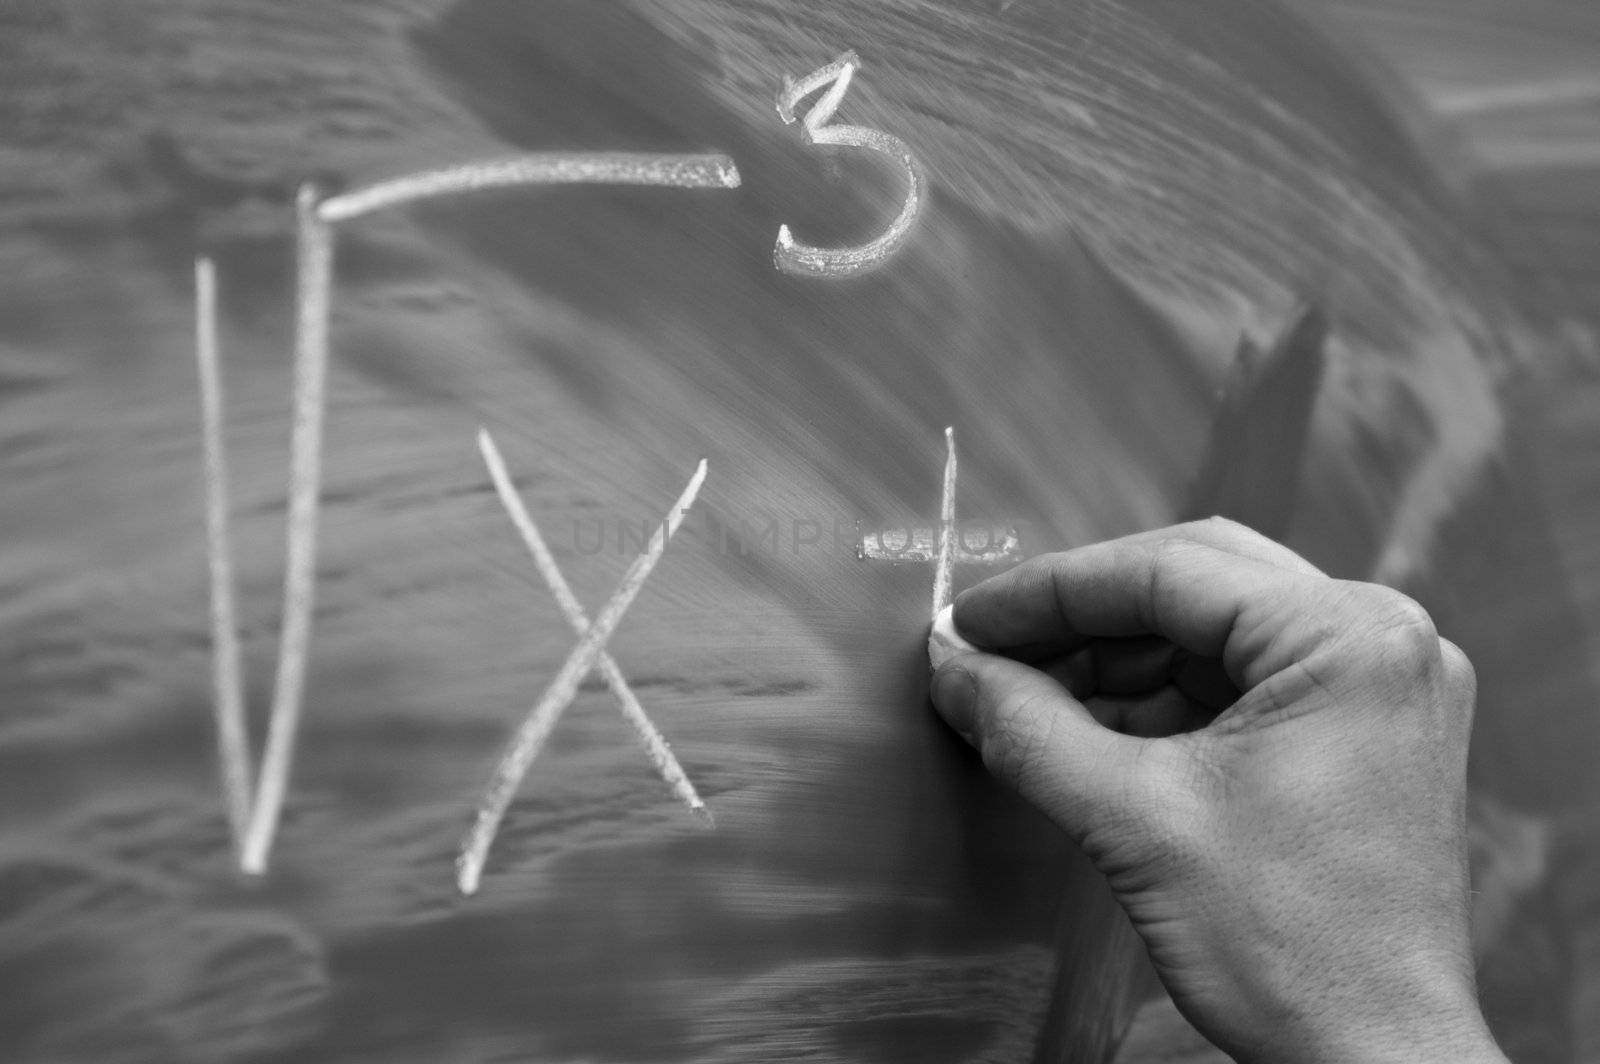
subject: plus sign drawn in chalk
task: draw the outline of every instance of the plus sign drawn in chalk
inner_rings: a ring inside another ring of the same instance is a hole
[[[993,569],[1012,566],[1025,559],[1017,522],[957,521],[954,510],[957,469],[954,429],[945,429],[946,454],[938,525],[914,527],[907,525],[860,530],[855,553],[861,561],[892,564],[930,564],[934,567],[933,610],[935,615],[950,601],[953,571],[957,565]]]

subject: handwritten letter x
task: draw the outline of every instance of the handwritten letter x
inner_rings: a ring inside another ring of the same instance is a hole
[[[615,697],[623,714],[639,734],[655,768],[672,789],[694,812],[709,821],[711,816],[662,736],[650,721],[605,644],[632,603],[698,494],[708,469],[703,460],[661,527],[657,528],[644,552],[632,563],[614,594],[591,623],[560,571],[548,547],[518,495],[496,445],[486,430],[480,430],[478,444],[500,497],[570,625],[580,638],[514,737],[493,776],[457,862],[459,890],[468,896],[478,890],[484,862],[498,827],[524,775],[573,699],[584,676],[596,668]]]

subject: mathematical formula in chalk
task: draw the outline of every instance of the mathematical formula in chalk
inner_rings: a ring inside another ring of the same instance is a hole
[[[323,469],[322,451],[336,227],[385,209],[440,197],[521,186],[590,185],[735,190],[743,181],[735,161],[724,154],[601,153],[533,153],[406,175],[324,199],[308,184],[298,194],[294,394],[282,625],[267,736],[258,774],[251,771],[234,597],[217,335],[217,282],[211,262],[201,259],[196,268],[197,322],[207,497],[207,548],[210,562],[214,702],[224,791],[241,869],[255,875],[265,871],[286,795],[303,706],[316,587],[317,531]],[[605,648],[605,642],[638,592],[707,474],[703,461],[674,511],[592,623],[567,587],[536,527],[517,499],[493,441],[485,432],[478,441],[496,487],[579,641],[509,745],[461,850],[458,881],[463,894],[476,891],[489,845],[518,785],[585,675],[597,669],[643,741],[658,773],[691,809],[704,814],[704,804]],[[862,245],[829,248],[803,244],[786,224],[779,227],[773,252],[774,267],[788,275],[843,278],[877,268],[905,246],[927,198],[921,167],[906,142],[881,130],[833,122],[862,63],[853,50],[797,79],[785,77],[775,104],[782,123],[796,124],[811,146],[855,148],[888,156],[905,175],[905,197],[897,214],[880,234]],[[953,538],[954,445],[952,440],[936,569],[935,604],[948,597]]]

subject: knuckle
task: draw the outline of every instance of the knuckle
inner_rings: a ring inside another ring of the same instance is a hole
[[[1170,615],[1173,604],[1182,597],[1176,575],[1182,571],[1181,557],[1204,548],[1199,542],[1185,535],[1180,527],[1178,534],[1161,540],[1154,548],[1149,569],[1149,583],[1143,600],[1152,614],[1141,619],[1153,632],[1162,629],[1161,618]]]
[[[1461,648],[1450,640],[1441,638],[1439,642],[1442,668],[1447,690],[1447,696],[1451,701],[1449,707],[1459,719],[1464,728],[1470,731],[1475,713],[1477,688],[1476,671],[1469,658]]]
[[[1439,641],[1442,666],[1445,677],[1453,689],[1465,693],[1469,698],[1475,696],[1477,685],[1476,670],[1465,652],[1454,642],[1441,637]]]
[[[1366,622],[1361,626],[1367,634],[1367,641],[1383,662],[1411,667],[1439,662],[1439,636],[1433,620],[1424,607],[1405,594],[1379,585],[1366,585],[1359,602]]]
[[[1386,635],[1403,646],[1415,646],[1432,650],[1437,643],[1438,633],[1433,621],[1427,610],[1413,599],[1399,592],[1386,589],[1387,593],[1381,597],[1377,619]]]
[[[1248,526],[1236,520],[1220,515],[1214,515],[1196,523],[1202,527],[1206,527],[1231,539],[1250,538],[1248,539],[1266,540],[1263,536]]]
[[[1373,693],[1395,709],[1409,708],[1417,721],[1433,738],[1465,746],[1475,714],[1476,673],[1466,654],[1456,644],[1440,636],[1435,623],[1425,608],[1407,595],[1379,585],[1349,583],[1347,604],[1359,622],[1349,624],[1342,659],[1345,666],[1357,665]]]

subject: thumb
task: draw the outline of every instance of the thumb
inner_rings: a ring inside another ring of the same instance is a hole
[[[1136,768],[1142,741],[1100,726],[1081,702],[1047,674],[1011,659],[985,653],[966,653],[948,661],[934,675],[931,692],[934,706],[946,722],[979,751],[987,768],[1041,809],[1069,833],[1080,840],[1094,830],[1097,821],[1112,813],[1118,793],[1124,793]]]

